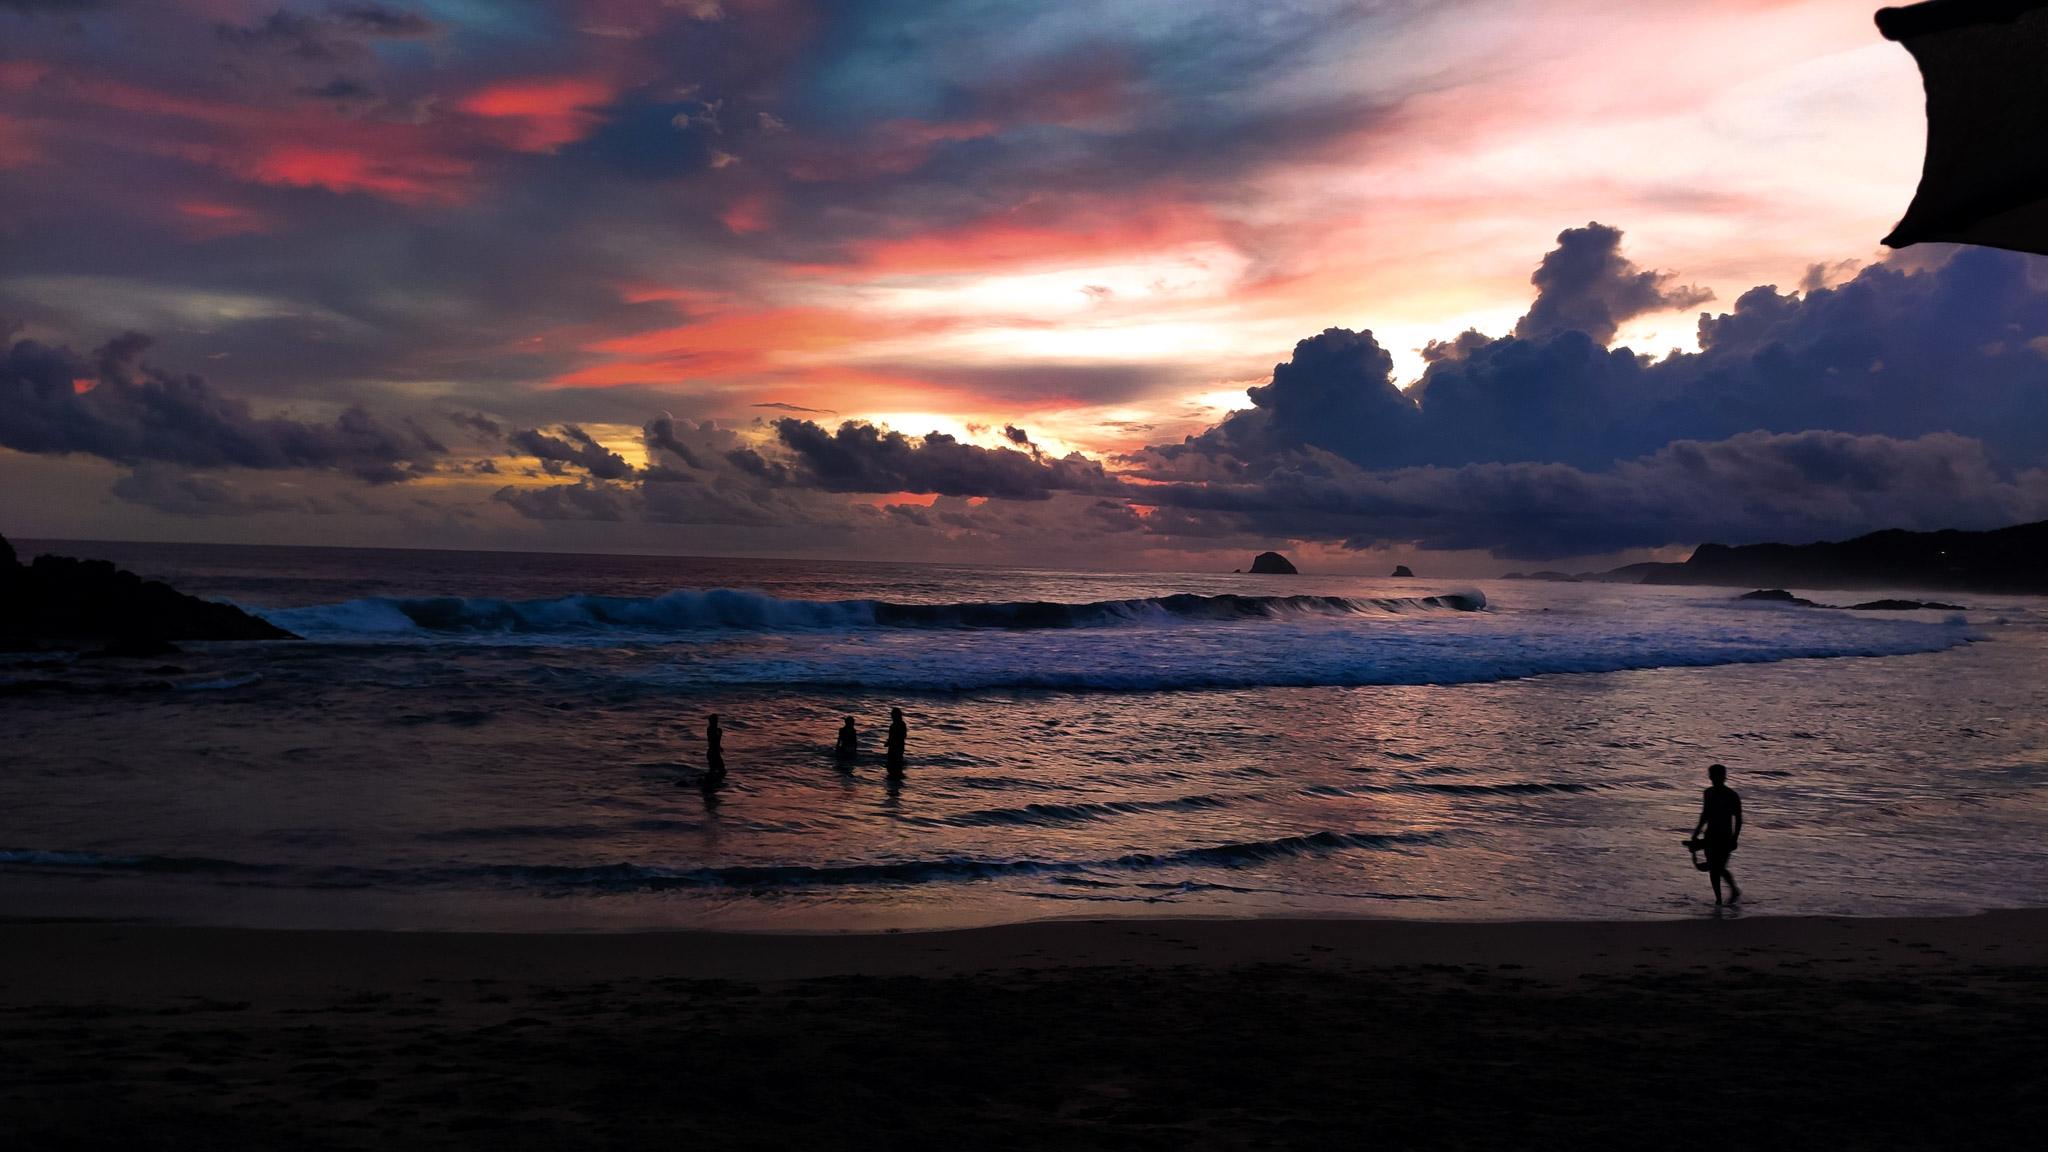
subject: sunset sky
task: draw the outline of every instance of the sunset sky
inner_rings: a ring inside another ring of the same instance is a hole
[[[636,551],[1211,567],[1278,545],[1325,569],[1377,570],[1396,560],[1448,574],[1680,555],[1702,539],[1816,538],[1882,527],[1985,527],[2048,514],[2048,276],[2032,257],[1877,247],[1912,195],[1924,136],[1920,82],[1905,51],[1877,36],[1866,2],[1537,2],[850,0],[0,0],[0,334],[0,531],[20,536]]]

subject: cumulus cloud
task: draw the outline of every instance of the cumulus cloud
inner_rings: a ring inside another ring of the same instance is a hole
[[[1619,325],[1640,314],[1696,306],[1712,299],[1714,294],[1698,287],[1673,285],[1674,274],[1642,270],[1620,254],[1621,231],[1594,221],[1583,228],[1567,229],[1557,236],[1558,247],[1544,257],[1530,281],[1539,291],[1528,313],[1518,321],[1513,334],[1524,339],[1536,339],[1565,332],[1582,332],[1603,346],[1612,340]]]
[[[633,469],[622,456],[605,447],[581,427],[566,424],[561,426],[559,436],[532,429],[516,430],[507,437],[507,443],[515,452],[537,458],[550,473],[559,474],[565,465],[580,467],[599,480],[617,480],[631,475]]]
[[[2011,466],[2048,462],[2048,308],[2048,294],[2028,280],[2026,256],[1969,249],[1930,271],[1872,265],[1838,286],[1791,294],[1766,285],[1741,294],[1730,313],[1701,315],[1700,350],[1653,361],[1626,348],[1608,349],[1586,332],[1568,330],[1537,338],[1465,335],[1435,346],[1421,381],[1404,392],[1392,379],[1390,358],[1370,332],[1331,329],[1298,344],[1290,361],[1275,367],[1271,383],[1247,391],[1254,405],[1181,444],[1155,446],[1134,458],[1141,475],[1168,480],[1253,475],[1302,449],[1322,450],[1366,469],[1504,462],[1558,462],[1598,470],[1680,440],[1716,440],[1751,431],[1790,432],[1825,429],[1908,438],[1943,430],[1979,439]]]
[[[779,443],[794,456],[801,483],[836,492],[910,492],[1041,500],[1058,491],[1115,491],[1120,485],[1104,471],[1102,464],[1076,453],[1057,460],[1045,460],[1008,448],[984,448],[935,431],[916,439],[895,431],[849,420],[831,432],[812,422],[784,418],[774,424]]]
[[[67,349],[24,339],[14,342],[0,362],[0,445],[27,453],[92,455],[129,466],[150,460],[196,468],[334,469],[377,483],[405,480],[445,449],[416,427],[394,427],[359,407],[347,408],[328,424],[256,415],[247,401],[221,393],[202,376],[165,371],[140,360],[151,339],[132,332],[105,344],[88,360]]]
[[[1247,462],[1295,448],[1317,447],[1358,462],[1405,463],[1418,454],[1421,419],[1415,404],[1392,382],[1392,356],[1380,346],[1372,333],[1333,328],[1298,342],[1290,360],[1275,366],[1270,383],[1246,390],[1255,407],[1232,414],[1182,447],[1166,446],[1150,450],[1155,461],[1201,456]],[[1197,462],[1186,458],[1182,469]],[[1186,477],[1184,469],[1171,474]]]
[[[645,427],[650,454],[684,461],[702,484],[664,484],[652,468],[628,484],[594,476],[556,489],[509,489],[499,497],[531,517],[834,526],[871,514],[833,494],[938,493],[933,506],[887,505],[881,522],[969,543],[1060,529],[1028,508],[1055,511],[1068,529],[1176,548],[1276,539],[1331,541],[1358,548],[1399,545],[1543,560],[1703,542],[1817,539],[1882,528],[1986,527],[2048,515],[2048,293],[2033,287],[2021,256],[1972,250],[1934,268],[1867,267],[1842,284],[1789,295],[1766,285],[1743,294],[1728,312],[1700,318],[1701,351],[1654,361],[1572,329],[1535,338],[1467,333],[1437,346],[1421,381],[1405,392],[1392,379],[1392,359],[1370,332],[1331,329],[1308,338],[1249,395],[1254,405],[1179,443],[1143,449],[1114,472],[1081,455],[1046,460],[1019,424],[996,424],[1003,445],[989,448],[935,432],[919,438],[854,420],[832,428],[789,417],[742,434],[660,417]]]
[[[644,439],[651,457],[661,453],[668,453],[692,469],[703,470],[706,466],[691,447],[683,442],[677,433],[677,423],[671,415],[665,413],[644,425],[643,431]]]
[[[484,413],[471,411],[444,413],[445,418],[452,423],[491,440],[501,439],[504,434],[502,426],[497,421]]]

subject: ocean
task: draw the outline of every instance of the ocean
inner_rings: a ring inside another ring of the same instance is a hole
[[[0,917],[86,916],[260,926],[604,931],[683,927],[791,931],[926,929],[1056,917],[1349,916],[1451,919],[1645,919],[1712,915],[1711,892],[1684,850],[1710,762],[1728,764],[1749,824],[1733,863],[1749,914],[1936,914],[2048,903],[2048,601],[1948,593],[1964,611],[1857,612],[1733,600],[1738,589],[1208,573],[1121,573],[760,560],[21,541],[22,551],[100,556],[193,593],[231,601],[305,637],[301,642],[190,645],[158,662],[0,658]],[[700,788],[706,716],[721,716],[729,778],[714,792]],[[883,771],[881,741],[893,706],[909,722],[908,766],[898,780]],[[853,716],[863,753],[848,767],[830,755],[836,728]],[[1850,603],[1880,592],[1812,595]]]

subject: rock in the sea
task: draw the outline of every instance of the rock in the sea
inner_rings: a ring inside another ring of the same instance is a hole
[[[1253,574],[1297,574],[1297,568],[1284,556],[1272,550],[1258,554],[1254,559],[1250,569]]]
[[[1847,606],[1849,610],[1880,611],[1937,610],[1952,611],[1966,611],[1963,606],[1939,602],[1898,599],[1881,599]]]
[[[19,564],[10,545],[0,536],[0,646],[45,642],[60,645],[101,644],[111,656],[162,654],[170,641],[295,639],[294,635],[235,607],[182,594],[160,582],[147,581],[106,561],[42,555],[26,566]]]
[[[1392,573],[1390,578],[1414,578],[1414,573],[1407,565],[1397,565]]]
[[[1735,597],[1735,599],[1745,601],[1756,601],[1791,604],[1796,606],[1819,607],[1816,602],[1796,596],[1784,589],[1760,589]]]

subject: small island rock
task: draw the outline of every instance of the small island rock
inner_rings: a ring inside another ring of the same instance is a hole
[[[1297,574],[1297,569],[1286,557],[1276,552],[1269,551],[1258,554],[1254,559],[1250,569],[1252,574]]]
[[[1805,607],[1815,607],[1820,606],[1814,601],[1796,596],[1784,589],[1760,589],[1734,597],[1738,600],[1783,603]]]
[[[1407,565],[1397,565],[1391,574],[1391,578],[1414,578],[1414,573]]]

